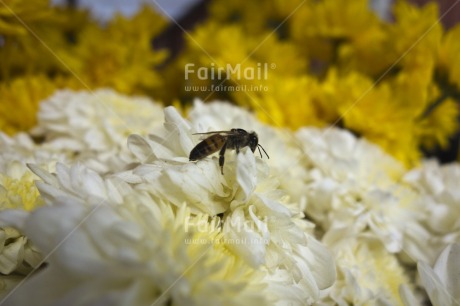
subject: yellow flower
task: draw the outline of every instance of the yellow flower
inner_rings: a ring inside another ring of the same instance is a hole
[[[353,131],[380,145],[383,149],[408,165],[416,162],[419,158],[418,142],[414,133],[414,117],[422,111],[398,97],[393,91],[389,83],[382,83],[374,87],[371,79],[357,73],[341,76],[332,71],[323,85],[322,105],[333,105],[343,122],[344,127]]]
[[[0,49],[0,57],[6,59],[2,64],[0,70],[0,80],[9,81],[15,77],[21,77],[40,74],[48,77],[54,81],[62,84],[61,80],[65,80],[65,85],[77,89],[84,89],[109,86],[126,93],[151,93],[162,86],[163,81],[159,74],[155,71],[155,67],[162,62],[166,55],[165,51],[154,51],[151,43],[153,38],[159,33],[167,22],[151,9],[144,8],[137,15],[130,19],[119,16],[115,17],[107,27],[103,27],[89,20],[86,12],[69,9],[58,9],[45,6],[42,14],[39,10],[38,17],[46,13],[47,18],[38,18],[24,21],[27,27],[20,23],[20,31],[14,35],[3,34],[3,43]],[[28,10],[17,9],[19,16]],[[6,7],[0,10],[0,18],[3,11],[9,12]]]
[[[283,37],[286,33],[287,27],[289,20],[293,15],[297,13],[301,7],[305,6],[314,1],[308,0],[273,0],[269,1],[263,0],[246,1],[242,0],[231,1],[215,0],[210,2],[209,9],[210,13],[209,19],[220,24],[237,24],[243,28],[246,34],[255,35],[263,34],[264,32],[274,30]]]
[[[185,85],[205,86],[209,89],[211,85],[217,86],[223,83],[224,85],[257,87],[264,86],[270,87],[275,84],[276,76],[288,76],[294,79],[306,70],[307,64],[304,58],[292,42],[281,40],[267,32],[261,34],[249,36],[245,33],[244,27],[240,25],[220,25],[214,22],[209,22],[199,27],[192,33],[192,37],[188,39],[188,49],[186,54],[178,60],[177,65],[182,72],[187,70],[186,65],[190,65],[192,73],[187,74]],[[242,104],[251,105],[252,103],[247,101],[248,96],[244,96],[243,89],[240,94],[233,92],[226,92],[220,97],[226,97],[230,96]],[[199,91],[192,94],[208,98],[209,91]],[[207,71],[208,77],[200,77],[198,69],[203,69]],[[244,71],[254,71],[253,77],[245,77]],[[219,78],[218,74],[219,70],[224,71]],[[214,76],[210,75],[214,70]]]
[[[243,28],[245,32],[254,35],[262,34],[268,30],[273,29],[290,14],[301,1],[297,0],[289,1],[285,1],[281,3],[277,3],[277,1],[266,1],[262,0],[250,1],[238,0],[229,2],[227,1],[218,0],[210,2],[210,19],[221,24],[229,24],[233,23],[237,24]]]
[[[388,36],[392,38],[391,45],[388,49],[393,49],[395,60],[401,57],[401,61],[400,65],[404,67],[418,70],[426,62],[430,63],[436,55],[441,42],[442,32],[442,26],[438,21],[439,15],[437,3],[430,3],[421,8],[403,1],[398,1],[394,7],[394,14],[397,21],[395,24],[390,26]]]
[[[305,75],[297,77],[291,76],[282,77],[275,74],[269,77],[267,81],[261,82],[268,91],[248,92],[238,92],[234,93],[235,100],[238,104],[249,105],[256,113],[260,120],[271,124],[275,126],[288,127],[295,129],[308,125],[317,126],[325,126],[327,123],[326,119],[331,117],[329,110],[315,103],[315,94],[318,90],[319,86],[316,80]]]
[[[48,0],[26,1],[28,0],[2,0],[0,4],[0,34],[5,35],[23,35],[27,33],[23,23],[28,24],[39,21],[42,21],[49,17],[49,9]]]
[[[228,64],[235,66],[240,64],[243,70],[246,67],[257,67],[257,64],[265,63],[270,64],[269,73],[285,74],[296,75],[305,70],[307,66],[306,61],[301,55],[293,43],[287,41],[283,41],[272,35],[267,31],[258,35],[248,36],[244,29],[241,25],[222,25],[212,22],[210,22],[205,25],[201,26],[194,31],[188,41],[189,51],[188,60],[194,60],[207,68],[215,61],[216,67],[224,67]],[[271,64],[274,64],[273,69]]]
[[[53,93],[57,86],[58,85],[42,75],[34,76],[14,79],[11,83],[0,83],[0,98],[2,107],[0,109],[0,130],[8,134],[12,135],[19,131],[26,131],[33,127],[36,123],[36,114],[38,110],[38,102]]]
[[[79,78],[82,83],[81,87],[111,87],[122,93],[145,93],[161,87],[163,78],[153,69],[165,59],[166,55],[165,51],[153,51],[152,40],[165,25],[165,21],[155,12],[151,9],[145,8],[131,19],[126,19],[120,16],[115,17],[105,29],[94,23],[87,23],[77,35],[76,44],[73,48],[61,50],[58,53],[74,74]]]
[[[238,25],[222,25],[214,22],[210,22],[205,25],[199,27],[192,33],[192,37],[188,37],[188,44],[193,56],[202,64],[207,63],[209,66],[215,57],[216,63],[214,64],[223,66],[228,63],[234,65],[240,63],[245,60],[250,60],[247,57],[249,52],[252,51],[251,47],[256,44],[254,36],[245,36],[242,27]]]
[[[442,41],[442,45],[439,49],[439,67],[442,73],[446,74],[449,82],[456,85],[459,91],[460,87],[460,57],[457,55],[460,54],[460,25],[457,25],[448,31],[444,37]]]
[[[365,30],[374,26],[379,22],[377,17],[373,12],[368,9],[368,0],[360,0],[351,2],[344,0],[325,0],[327,1],[316,2],[312,8],[313,12],[312,16],[313,18],[305,21],[306,30],[323,37],[338,38],[338,39],[347,38],[351,38],[361,34]]]
[[[259,1],[246,1],[242,0],[232,1],[221,1],[212,1],[210,6],[211,18],[221,23],[229,21],[236,21],[251,33],[259,33],[263,31],[266,26],[266,21],[273,12],[271,3],[258,0]]]
[[[254,11],[253,4],[234,2],[227,11],[219,0],[212,5],[210,20],[197,28],[188,42],[188,49],[177,63],[177,74],[188,62],[203,67],[218,69],[228,65],[254,69],[258,63],[275,64],[276,68],[269,70],[268,79],[236,78],[235,74],[230,75],[231,79],[223,84],[239,87],[249,85],[255,87],[262,86],[264,90],[246,90],[211,93],[210,87],[222,81],[208,78],[201,79],[194,75],[185,82],[203,88],[193,92],[193,96],[230,99],[241,105],[250,106],[262,120],[273,124],[296,128],[307,125],[322,126],[333,123],[337,123],[375,142],[408,166],[417,164],[421,155],[420,146],[444,146],[457,127],[452,103],[448,103],[434,112],[427,112],[438,97],[433,90],[437,85],[434,78],[438,54],[441,54],[441,67],[448,66],[457,53],[456,31],[445,38],[444,44],[450,51],[440,51],[442,28],[437,22],[438,8],[436,4],[426,5],[420,8],[404,1],[398,2],[393,6],[395,21],[391,23],[382,20],[368,8],[368,1],[360,0],[351,4],[340,1],[305,2],[294,13],[283,28],[270,35],[268,23],[289,13],[287,8],[281,12],[272,13],[264,9],[280,6],[280,1],[274,0],[261,6],[261,10],[257,17],[249,18],[249,13]],[[295,9],[300,2],[289,0],[289,7]],[[190,96],[190,92],[184,92],[177,83],[175,89],[180,89],[185,97]]]
[[[0,67],[0,79],[7,81],[17,77],[23,77],[24,75],[41,74],[53,74],[66,69],[59,61],[54,54],[69,45],[69,35],[81,22],[83,14],[70,10],[62,10],[55,7],[50,7],[47,0],[43,0],[30,2],[21,0],[19,1],[8,1],[0,3],[0,34],[2,37],[2,43],[0,47],[0,56],[2,59],[2,64]]]
[[[383,26],[376,26],[368,28],[359,35],[355,36],[352,40],[342,42],[337,50],[339,66],[343,71],[351,71],[355,70],[362,73],[378,77],[393,64],[396,58],[395,52],[388,47],[392,45],[392,37],[390,37]]]
[[[422,139],[422,143],[425,148],[432,149],[438,146],[444,149],[449,145],[448,137],[454,134],[458,129],[458,123],[457,119],[459,114],[458,102],[450,98],[448,98],[435,107],[429,115],[423,118],[420,118],[419,131]]]
[[[381,37],[380,31],[381,23],[378,18],[373,12],[368,9],[368,0],[360,0],[351,2],[342,0],[338,1],[323,1],[307,2],[298,9],[287,22],[289,23],[289,32],[290,36],[297,44],[299,48],[307,53],[312,58],[326,63],[330,63],[336,60],[339,46],[351,44],[358,44],[362,41],[372,39],[375,41]]]

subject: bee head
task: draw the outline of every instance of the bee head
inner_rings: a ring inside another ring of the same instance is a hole
[[[269,157],[264,148],[259,144],[258,143],[258,137],[256,133],[255,132],[251,132],[250,134],[249,132],[249,140],[248,145],[252,151],[254,153],[257,147],[259,150],[260,156],[262,159],[262,154],[261,149],[262,149],[268,159]]]
[[[258,137],[256,133],[255,132],[251,132],[250,134],[249,132],[249,146],[253,153],[256,149],[258,145]]]

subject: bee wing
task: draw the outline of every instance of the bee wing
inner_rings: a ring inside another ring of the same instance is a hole
[[[202,135],[219,134],[224,134],[231,135],[236,133],[232,131],[209,131],[211,132],[195,133],[191,134],[194,135]]]

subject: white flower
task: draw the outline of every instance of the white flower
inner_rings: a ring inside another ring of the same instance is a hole
[[[255,271],[227,252],[212,240],[218,239],[218,232],[211,228],[205,232],[189,226],[207,220],[206,216],[191,216],[185,207],[176,210],[169,206],[155,203],[141,194],[133,193],[122,204],[100,203],[99,199],[89,198],[83,203],[72,198],[61,197],[59,204],[38,209],[30,215],[14,220],[9,216],[8,222],[15,221],[46,256],[47,266],[38,271],[8,296],[5,302],[9,305],[141,305],[162,304],[199,305],[208,304],[212,305],[262,304],[266,304],[270,298],[262,281],[263,273]],[[188,232],[183,226],[189,223]]]
[[[55,175],[33,165],[29,166],[41,179],[37,186],[47,207],[39,208],[29,215],[20,214],[15,218],[5,212],[0,217],[5,225],[16,226],[34,242],[47,259],[48,266],[14,292],[9,300],[14,306],[38,300],[44,305],[52,303],[67,303],[77,298],[83,304],[107,303],[114,304],[147,305],[160,298],[162,303],[170,302],[180,304],[209,304],[292,303],[298,305],[316,302],[335,281],[335,270],[333,260],[328,250],[310,235],[312,227],[280,188],[278,181],[269,174],[269,166],[245,147],[238,155],[228,157],[222,176],[216,158],[207,158],[198,162],[188,162],[188,154],[195,142],[189,123],[172,108],[166,108],[165,113],[165,129],[147,138],[130,136],[129,147],[142,163],[129,171],[104,177],[79,163],[70,167],[57,163]],[[294,292],[295,296],[288,296],[285,292]],[[249,224],[249,228],[239,228],[244,224]]]
[[[206,132],[218,130],[229,130],[233,128],[240,128],[250,131],[256,131],[260,143],[266,151],[270,158],[265,160],[266,156],[262,153],[262,157],[270,167],[270,175],[277,177],[280,183],[280,187],[288,192],[294,202],[298,203],[302,198],[302,192],[305,188],[304,180],[307,176],[307,170],[303,165],[305,157],[301,147],[291,131],[286,129],[274,128],[262,123],[250,112],[240,107],[235,106],[225,102],[216,101],[211,103],[204,103],[197,99],[189,113],[190,124],[193,130],[197,132]],[[259,155],[257,151],[255,155]]]
[[[30,136],[24,133],[18,133],[13,138],[0,131],[0,153],[4,157],[0,161],[0,168],[1,172],[5,171],[3,159],[8,161],[19,158],[22,160],[31,156],[36,148],[34,143]]]
[[[257,173],[268,172],[268,168],[261,159],[247,156],[252,160],[236,159],[234,154],[228,154],[224,166],[224,175],[222,175],[216,157],[209,157],[196,162],[189,162],[189,154],[194,145],[193,130],[189,122],[182,118],[173,107],[167,107],[165,111],[165,121],[164,128],[157,129],[146,138],[135,135],[131,135],[128,140],[128,146],[142,164],[128,173],[124,173],[120,176],[132,183],[138,183],[136,188],[147,190],[154,196],[158,196],[169,199],[174,205],[179,206],[186,202],[193,212],[202,212],[212,215],[221,213],[228,209],[233,200],[247,199],[255,188]],[[261,171],[248,173],[241,170],[250,167],[254,170],[257,164]],[[239,167],[235,167],[238,162],[245,163]],[[245,154],[248,148],[243,148],[241,153]]]
[[[73,150],[82,151],[89,149],[98,151],[111,150],[115,147],[123,146],[128,135],[132,133],[146,134],[150,130],[159,124],[162,120],[162,108],[147,98],[133,98],[119,94],[111,90],[101,89],[93,92],[82,91],[76,92],[66,90],[58,91],[52,96],[46,100],[41,102],[38,117],[37,131],[43,133],[47,140],[57,142],[63,141],[63,145],[73,145]]]
[[[223,231],[224,238],[230,242],[227,247],[244,259],[253,267],[263,266],[269,273],[268,279],[275,282],[277,288],[283,286],[276,281],[280,274],[284,275],[284,285],[286,292],[297,289],[298,293],[286,300],[285,294],[281,294],[283,301],[290,300],[295,300],[297,305],[308,300],[310,304],[319,299],[321,291],[331,286],[335,279],[335,272],[332,256],[326,248],[304,231],[309,227],[308,223],[300,219],[303,215],[296,215],[287,208],[283,203],[286,199],[281,191],[277,189],[277,183],[265,177],[257,175],[257,168],[253,166],[247,166],[247,163],[254,163],[254,155],[249,150],[237,156],[237,169],[236,180],[243,186],[243,177],[255,177],[254,185],[247,184],[246,190],[251,191],[240,199],[234,199],[229,208],[223,215],[224,224]],[[283,272],[288,271],[288,276]],[[301,222],[305,223],[299,226]]]
[[[297,134],[297,138],[302,142],[307,156],[310,170],[305,192],[306,198],[305,212],[326,231],[325,241],[345,231],[354,235],[372,236],[381,240],[389,252],[396,253],[404,249],[414,256],[423,252],[423,248],[419,248],[419,243],[423,244],[422,235],[426,233],[418,222],[424,216],[420,209],[420,196],[409,187],[400,183],[400,179],[404,173],[402,165],[378,147],[362,139],[356,139],[351,133],[333,128],[326,130],[302,128]]]
[[[12,162],[18,162],[24,166],[28,163],[38,164],[43,167],[52,170],[54,164],[59,161],[68,163],[71,159],[66,152],[61,152],[50,147],[36,144],[28,134],[20,133],[10,137],[1,132],[0,133],[0,173],[7,173],[9,172],[8,168],[10,167]]]
[[[42,258],[40,254],[35,247],[31,244],[29,240],[16,230],[10,227],[0,228],[0,272],[4,275],[12,274],[13,272],[17,274],[25,275],[31,272],[32,268],[35,268],[40,262]]]
[[[162,122],[162,106],[146,98],[125,96],[108,89],[101,89],[93,92],[82,91],[76,92],[68,90],[59,91],[46,100],[41,102],[38,117],[38,126],[34,129],[35,134],[45,138],[45,143],[55,149],[74,152],[78,159],[99,172],[105,172],[123,168],[125,164],[131,162],[132,158],[126,148],[126,139],[129,134],[136,133],[144,135]]]
[[[34,182],[38,178],[19,161],[14,160],[7,164],[4,161],[4,166],[6,166],[5,173],[0,173],[0,211],[7,209],[20,209],[31,210],[41,205],[42,201]],[[29,239],[13,228],[6,226],[0,228],[0,271],[3,275],[16,274],[26,275],[41,261],[41,254],[34,248]]]
[[[28,165],[31,170],[40,180],[36,180],[36,185],[39,190],[41,197],[45,204],[51,206],[59,203],[61,198],[70,198],[82,204],[89,198],[98,200],[103,203],[108,201],[115,204],[119,204],[123,202],[123,198],[129,194],[132,189],[120,179],[112,176],[105,178],[102,177],[96,172],[79,163],[69,167],[61,163],[57,163],[55,169],[55,173],[52,173],[36,165],[32,164]]]
[[[389,253],[379,241],[374,239],[356,239],[351,237],[340,239],[333,248],[338,269],[338,278],[331,290],[330,296],[325,301],[333,300],[333,304],[344,306],[349,305],[402,305],[402,301],[399,293],[399,287],[405,285],[409,288],[409,279],[403,267],[398,261],[396,257]]]
[[[270,275],[276,275],[287,269],[290,276],[284,287],[297,286],[302,293],[297,294],[303,298],[306,294],[311,301],[317,300],[321,291],[333,283],[335,276],[332,258],[324,247],[312,257],[304,256],[309,250],[309,242],[315,239],[306,233],[313,227],[309,223],[302,219],[303,215],[298,210],[299,206],[289,202],[277,179],[269,175],[270,169],[265,160],[255,156],[251,151],[244,147],[238,155],[228,153],[225,160],[224,175],[222,175],[216,157],[209,157],[196,162],[188,162],[188,156],[194,144],[192,124],[181,117],[173,107],[165,108],[165,128],[146,138],[134,135],[129,138],[129,147],[142,164],[130,171],[117,175],[132,184],[136,190],[146,191],[155,199],[168,202],[177,207],[185,203],[196,213],[204,213],[214,216],[220,214],[224,223],[223,236],[227,248],[245,260],[247,264],[255,268],[265,268]],[[277,134],[273,133],[269,140],[274,143],[283,143]],[[205,118],[203,122],[210,121],[212,117],[207,118],[204,111]],[[322,273],[311,273],[317,268]],[[210,109],[222,104],[210,105]],[[244,114],[248,121],[253,118]],[[192,116],[199,122],[198,115]],[[246,128],[243,124],[235,126]],[[325,264],[319,264],[321,258]],[[234,116],[239,119],[245,116]]]
[[[283,188],[290,188],[297,175],[307,175],[301,169],[298,157],[302,157],[302,152],[283,138],[284,133],[258,123],[250,114],[235,107],[217,103],[206,106],[197,102],[196,109],[202,108],[203,118],[192,112],[190,121],[183,119],[173,107],[165,108],[165,124],[151,127],[151,134],[144,136],[146,130],[139,129],[140,135],[130,135],[128,142],[129,151],[123,147],[121,140],[126,131],[108,115],[89,102],[93,97],[86,93],[61,92],[43,104],[38,132],[45,136],[45,141],[39,146],[60,152],[78,152],[79,156],[66,163],[57,163],[52,169],[29,163],[28,173],[39,178],[36,184],[45,205],[29,213],[22,211],[0,211],[0,226],[17,229],[33,242],[46,260],[46,266],[37,271],[5,299],[9,305],[60,305],[78,302],[82,305],[147,305],[157,302],[161,304],[214,305],[266,304],[289,305],[312,304],[324,297],[335,280],[335,265],[331,254],[326,247],[312,236],[313,224],[305,220],[297,199]],[[262,144],[272,156],[271,160],[259,157],[246,147],[238,154],[228,150],[223,175],[215,155],[195,162],[189,162],[189,152],[199,140],[193,133],[202,131],[204,122],[208,122],[207,130],[239,128],[256,131]],[[227,115],[232,119],[227,126],[218,125],[222,118],[213,113],[220,107],[228,107]],[[118,170],[132,162],[131,153],[138,161],[122,172]],[[106,157],[114,154],[114,160]]]
[[[34,181],[38,178],[22,163],[20,161],[14,160],[7,163],[3,160],[5,171],[0,173],[0,209],[13,208],[20,208],[30,210],[37,206],[38,202],[40,201],[39,194]]]
[[[306,246],[299,245],[295,246],[293,256],[297,267],[300,274],[293,278],[293,273],[288,269],[279,268],[274,270],[267,276],[265,280],[268,284],[268,290],[278,297],[278,305],[310,305],[319,303],[320,299],[328,295],[331,285],[336,282],[335,265],[335,261],[332,257],[330,251],[321,243],[316,240],[312,237],[308,236]]]
[[[179,207],[185,202],[191,209],[193,213],[201,212],[213,215],[221,213],[229,206],[229,199],[232,195],[229,189],[224,187],[227,185],[226,176],[222,176],[215,161],[207,161],[192,163],[188,161],[188,155],[193,147],[191,132],[189,125],[177,112],[174,108],[169,107],[165,109],[165,128],[156,130],[146,138],[136,135],[129,136],[128,146],[142,164],[131,171],[120,176],[130,182],[137,183],[135,188],[148,191],[155,199],[167,199],[170,203]]]
[[[423,202],[427,215],[426,222],[433,234],[439,234],[446,235],[447,243],[457,241],[460,237],[460,221],[458,217],[460,214],[460,191],[457,184],[460,180],[460,165],[456,163],[441,166],[439,163],[434,161],[424,161],[420,167],[411,171],[405,175],[404,179],[418,190],[424,197]]]
[[[139,137],[135,135],[130,136],[128,145],[139,161],[145,164],[162,161],[171,164],[176,164],[178,169],[187,169],[189,153],[199,140],[198,136],[192,134],[198,132],[206,132],[220,130],[229,130],[233,128],[242,128],[248,131],[254,131],[258,134],[259,142],[265,149],[271,158],[267,159],[263,156],[264,161],[269,165],[270,176],[277,177],[281,189],[287,190],[298,210],[298,198],[294,198],[304,187],[303,181],[298,177],[305,176],[306,170],[301,165],[302,151],[289,143],[296,140],[288,131],[276,130],[257,121],[251,113],[238,107],[222,102],[216,102],[205,104],[196,99],[194,106],[191,110],[189,115],[190,121],[184,119],[172,108],[165,108],[165,127],[154,129],[148,138]],[[177,185],[185,189],[194,190],[185,186],[197,182],[198,187],[208,186],[210,181],[217,198],[226,197],[225,190],[219,189],[221,185],[232,184],[230,180],[233,175],[213,175],[205,182],[199,182],[207,178],[209,172],[215,173],[214,169],[218,169],[217,158],[215,155],[197,162],[196,165],[202,168],[202,172],[196,180]],[[227,150],[224,171],[225,173],[233,171],[235,158],[234,151]],[[167,178],[161,186],[169,186],[169,180],[182,179],[180,171]],[[142,170],[151,177],[156,175],[158,167],[151,166]],[[218,207],[211,211],[206,211],[211,214],[222,211],[223,207]],[[178,197],[177,201],[178,205],[183,201],[184,197]],[[175,194],[183,194],[180,190]],[[256,163],[260,163],[259,157]],[[223,178],[228,182],[222,182]]]
[[[55,153],[40,149],[26,134],[19,134],[13,137],[9,137],[1,133],[0,135],[0,211],[7,209],[15,209],[32,210],[41,205],[43,202],[35,185],[35,180],[40,179],[28,169],[26,164],[30,162],[37,162],[37,168],[46,169],[53,169],[57,159],[66,160],[63,156]],[[5,277],[4,290],[10,287],[34,268],[38,265],[41,259],[41,255],[31,243],[29,239],[21,233],[10,227],[0,227],[0,271]],[[0,295],[3,295],[3,290]]]
[[[449,244],[460,241],[460,224],[458,217],[460,214],[460,193],[457,186],[460,179],[460,165],[456,163],[441,166],[437,161],[424,161],[421,166],[408,172],[404,177],[404,182],[410,185],[420,196],[418,203],[420,215],[418,228],[413,228],[406,231],[411,233],[412,237],[418,236],[420,239],[412,239],[412,241],[419,240],[418,246],[411,245],[411,250],[407,250],[410,255],[417,261],[422,261],[432,264],[441,251]]]
[[[8,211],[0,213],[1,224],[17,227],[33,241],[47,259],[48,266],[28,280],[6,300],[13,305],[32,304],[36,305],[67,304],[77,299],[82,305],[104,303],[112,305],[149,305],[156,302],[163,304],[169,301],[179,304],[201,305],[205,303],[231,305],[239,303],[265,303],[272,298],[269,292],[264,292],[266,285],[262,280],[265,272],[255,270],[227,251],[220,240],[219,230],[212,226],[206,215],[190,215],[190,211],[183,206],[179,208],[153,201],[145,192],[133,190],[127,185],[115,177],[102,178],[97,173],[78,164],[70,168],[58,164],[54,175],[33,166],[32,170],[44,180],[37,185],[48,206],[37,209],[30,215]],[[208,225],[205,229],[198,227],[204,223]]]
[[[419,262],[417,267],[420,275],[421,282],[427,292],[433,306],[449,306],[460,305],[460,263],[459,259],[460,255],[460,243],[456,243],[447,246],[438,258],[433,268],[431,268],[426,262]]]

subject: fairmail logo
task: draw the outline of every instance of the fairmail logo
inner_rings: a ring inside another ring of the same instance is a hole
[[[233,64],[226,64],[225,67],[217,67],[213,62],[208,66],[204,66],[198,67],[193,63],[187,63],[184,68],[184,74],[185,80],[189,80],[191,76],[195,75],[200,80],[227,80],[231,79],[238,80],[268,80],[268,71],[276,68],[276,64],[262,63],[257,63],[256,67],[246,67],[242,68],[241,64],[231,65]]]

